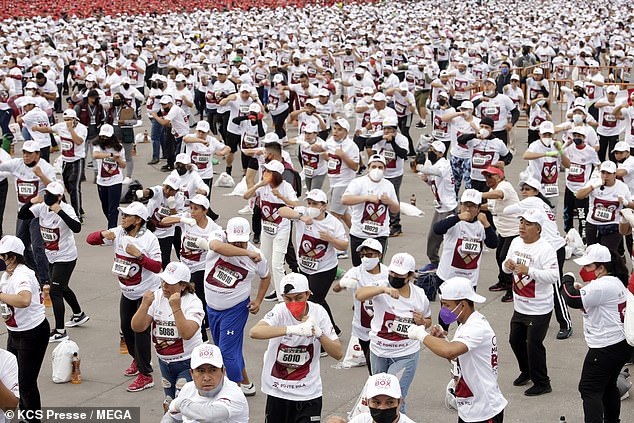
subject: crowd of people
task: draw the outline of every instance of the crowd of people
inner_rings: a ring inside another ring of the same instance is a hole
[[[119,312],[122,347],[133,359],[123,375],[131,378],[129,393],[154,387],[152,348],[158,357],[165,421],[247,422],[249,417],[248,396],[266,394],[265,422],[320,422],[322,411],[321,357],[343,358],[340,337],[348,322],[336,322],[327,299],[330,290],[353,292],[352,335],[358,340],[370,375],[364,389],[367,409],[349,422],[407,422],[407,395],[417,370],[422,346],[454,363],[454,387],[451,394],[460,422],[502,422],[507,402],[498,384],[497,336],[477,306],[486,300],[477,291],[504,292],[501,301],[513,304],[509,341],[519,369],[513,386],[526,386],[527,397],[552,393],[544,342],[554,310],[561,342],[574,335],[569,308],[581,309],[588,351],[578,383],[586,423],[619,421],[620,395],[615,382],[623,366],[634,359],[623,325],[630,274],[625,258],[633,253],[634,195],[634,7],[624,0],[610,3],[566,1],[541,5],[539,11],[528,3],[470,1],[450,4],[422,1],[293,7],[208,10],[143,15],[36,17],[0,22],[0,125],[4,143],[0,153],[0,214],[16,218],[15,234],[0,239],[0,257],[5,268],[0,281],[0,308],[10,336],[0,364],[3,404],[25,410],[41,409],[37,378],[49,343],[63,342],[90,319],[69,284],[80,264],[77,243],[113,248],[111,271],[121,290]],[[417,172],[415,183],[429,186],[434,212],[429,220],[425,263],[419,253],[390,250],[388,239],[408,234],[400,216],[405,173]],[[213,178],[244,180],[244,205],[221,227]],[[267,340],[260,382],[251,379],[244,358],[245,343]],[[484,249],[494,249],[499,274],[493,286],[477,287]],[[586,249],[576,260],[579,277],[563,272],[567,238],[577,234]],[[96,184],[101,210],[82,201],[82,192]],[[246,328],[249,314],[258,315],[264,301],[277,303],[254,326]],[[152,143],[150,162],[140,164],[136,144]],[[77,236],[86,220],[102,222],[103,230]],[[151,167],[158,179],[134,181],[139,166]],[[11,179],[19,210],[4,210]],[[507,165],[524,160],[527,169],[516,175],[507,171]],[[46,320],[44,299],[51,298],[55,327]],[[429,304],[439,295],[441,308],[435,317]],[[65,303],[73,310],[68,322]]]

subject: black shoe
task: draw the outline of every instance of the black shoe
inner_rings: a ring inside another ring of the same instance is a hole
[[[358,170],[357,173],[359,175],[360,175],[366,170],[366,166],[365,165],[361,165]]]
[[[158,163],[161,161],[158,159],[152,159],[151,161],[146,164],[151,165],[153,165]]]
[[[276,291],[272,291],[271,293],[264,298],[264,301],[268,302],[272,302],[277,301],[277,296]]]
[[[402,231],[400,227],[392,227],[390,230],[389,237],[397,237],[401,235],[402,235]]]
[[[507,291],[501,299],[501,302],[507,303],[512,302],[514,301],[513,294],[514,293],[510,292]]]
[[[556,339],[561,340],[567,339],[568,338],[572,336],[573,332],[572,326],[570,329],[560,329],[558,333],[557,334]]]
[[[417,129],[418,128],[424,128],[426,127],[426,123],[425,123],[421,121],[416,124]]]
[[[530,379],[530,378],[527,374],[523,373],[522,373],[513,381],[513,385],[516,386],[523,386],[527,384]]]
[[[254,234],[253,237],[253,243],[258,244],[260,244],[260,235]]]
[[[165,165],[160,168],[160,171],[165,172],[170,172],[175,169],[174,168],[174,167],[170,165]]]
[[[231,167],[227,166],[225,172],[229,175],[231,176],[232,170],[232,165]]]
[[[498,292],[505,291],[509,288],[506,285],[500,282],[497,282],[497,283],[489,287],[488,290],[492,292]]]
[[[537,396],[553,392],[550,383],[546,383],[548,384],[541,384],[537,385],[537,384],[528,389],[524,392],[524,395],[529,396]]]

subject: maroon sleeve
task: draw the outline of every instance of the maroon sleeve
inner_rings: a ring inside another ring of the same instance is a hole
[[[154,273],[159,273],[162,269],[162,263],[163,262],[154,260],[143,254],[142,258],[141,263],[140,263],[142,267]]]
[[[104,244],[102,234],[101,236],[101,231],[97,231],[89,234],[86,239],[86,242],[91,245],[102,245]]]

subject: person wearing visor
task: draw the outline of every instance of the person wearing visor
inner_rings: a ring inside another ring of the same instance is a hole
[[[371,321],[370,342],[371,365],[373,374],[385,372],[395,375],[402,372],[400,379],[400,385],[403,398],[400,408],[402,412],[406,411],[405,399],[419,363],[420,351],[420,343],[407,337],[410,326],[420,325],[426,327],[431,326],[431,312],[428,300],[423,290],[413,284],[415,268],[415,258],[407,253],[397,253],[392,257],[389,267],[388,286],[368,286],[359,288],[356,292],[355,296],[358,301],[365,301],[372,300],[374,314]]]
[[[444,282],[439,288],[441,309],[440,316],[443,321],[448,324],[455,322],[459,323],[451,342],[446,337],[446,332],[438,325],[433,326],[429,334],[422,326],[411,326],[408,331],[408,338],[418,340],[433,353],[448,360],[455,360],[457,364],[458,374],[454,390],[459,423],[503,423],[504,409],[508,403],[501,391],[497,381],[498,371],[498,348],[495,334],[487,318],[475,309],[475,304],[483,304],[487,299],[476,293],[469,279],[462,277],[452,277]]]
[[[184,385],[177,397],[170,404],[168,412],[161,418],[161,423],[197,422],[210,421],[217,423],[247,423],[249,419],[249,408],[247,400],[236,384],[227,378],[222,355],[220,350],[216,345],[203,344],[194,348],[191,354],[191,367],[189,371],[192,380]]]
[[[262,369],[262,392],[267,395],[264,421],[273,422],[302,423],[308,421],[319,421],[322,409],[322,384],[320,372],[320,352],[321,346],[333,359],[340,360],[343,356],[342,347],[326,312],[322,306],[309,301],[310,291],[308,280],[303,274],[290,273],[281,280],[284,302],[277,304],[249,332],[250,337],[254,339],[268,340],[268,347],[264,355],[264,363]]]

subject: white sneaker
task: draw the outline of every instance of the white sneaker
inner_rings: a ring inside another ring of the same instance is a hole
[[[256,389],[254,384],[252,382],[250,385],[240,384],[240,386],[244,395],[248,397],[249,396],[255,396],[256,394]]]
[[[50,335],[49,339],[49,343],[61,342],[62,341],[69,339],[69,337],[66,331],[62,333],[58,332],[57,330],[53,330]]]
[[[238,211],[238,214],[243,215],[250,215],[254,212],[248,204]]]
[[[66,327],[73,327],[80,326],[87,322],[91,318],[88,316],[83,312],[79,315],[73,315],[71,319],[67,322],[65,324]]]
[[[133,180],[129,177],[126,177],[122,182],[123,185],[129,185],[132,181]]]

